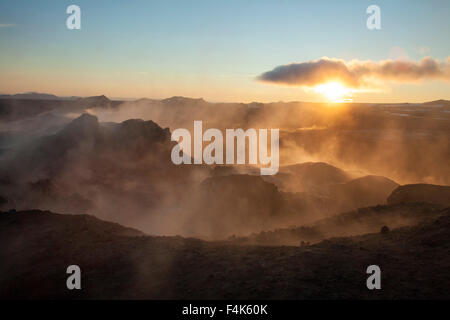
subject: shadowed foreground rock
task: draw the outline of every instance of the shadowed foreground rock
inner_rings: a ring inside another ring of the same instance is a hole
[[[156,237],[146,236],[135,230],[126,228],[85,215],[63,215],[39,211],[0,213],[0,299],[14,298],[101,299],[115,298],[122,299],[220,299],[224,298],[247,299],[413,299],[450,298],[450,208],[443,210],[441,217],[414,227],[406,227],[393,230],[385,234],[375,233],[357,237],[329,239],[313,246],[291,247],[238,246],[223,242],[208,242],[178,237]],[[66,267],[72,264],[78,264],[82,271],[82,290],[66,290]],[[381,290],[371,291],[366,288],[366,267],[372,264],[378,264],[382,271]]]

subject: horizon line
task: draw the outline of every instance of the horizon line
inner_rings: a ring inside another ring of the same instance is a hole
[[[31,98],[28,100],[71,100],[95,97],[104,97],[112,101],[116,101],[131,102],[141,100],[150,100],[161,101],[176,98],[181,98],[193,100],[202,100],[207,103],[224,104],[264,104],[287,103],[285,104],[294,103],[325,104],[331,104],[335,105],[342,104],[393,104],[422,104],[439,101],[450,102],[450,100],[442,98],[420,102],[364,102],[346,101],[342,102],[320,101],[313,102],[311,101],[300,101],[296,100],[290,101],[279,100],[279,101],[264,102],[254,101],[246,103],[245,102],[227,101],[214,101],[206,100],[202,97],[196,98],[178,95],[171,96],[166,98],[154,98],[142,97],[138,98],[132,97],[133,98],[117,97],[109,97],[103,94],[88,96],[62,95],[62,96],[49,93],[31,91],[27,91],[22,93],[0,93],[0,99],[7,99],[11,96],[12,100],[16,95],[46,95],[55,97],[60,99],[44,99],[46,98],[36,99]]]

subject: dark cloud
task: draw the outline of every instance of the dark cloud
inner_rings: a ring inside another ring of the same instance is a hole
[[[320,84],[333,81],[338,81],[350,87],[356,88],[372,86],[377,81],[382,80],[404,82],[408,82],[426,79],[435,79],[450,80],[450,58],[447,58],[445,62],[441,62],[430,57],[427,57],[418,62],[411,61],[389,60],[376,62],[372,61],[361,61],[355,60],[348,62],[342,60],[336,59],[323,58],[319,60],[279,66],[270,71],[264,73],[257,78],[261,81],[285,85],[306,86],[311,87]]]

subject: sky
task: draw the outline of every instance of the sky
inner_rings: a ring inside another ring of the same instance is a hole
[[[104,94],[113,98],[164,98],[172,96],[202,97],[207,100],[216,102],[323,101],[328,97],[313,87],[260,80],[262,75],[280,66],[318,61],[324,57],[342,61],[346,67],[352,60],[369,61],[379,65],[383,61],[391,59],[418,63],[427,56],[442,64],[450,55],[450,0],[330,1],[270,0],[191,0],[187,1],[155,0],[114,1],[98,0],[48,1],[0,0],[0,93],[15,93],[32,91],[50,93],[63,96],[87,96]],[[357,102],[420,102],[438,99],[450,99],[450,83],[448,77],[425,77],[413,81],[384,78],[377,84],[351,93],[351,100]],[[73,3],[81,8],[81,30],[69,30],[66,26],[66,8]],[[381,8],[381,30],[369,30],[366,25],[367,17],[366,8],[374,3]]]

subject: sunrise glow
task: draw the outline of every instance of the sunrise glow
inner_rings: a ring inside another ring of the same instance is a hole
[[[319,93],[326,97],[327,100],[331,102],[352,102],[352,89],[346,87],[338,82],[327,82],[329,83],[322,84],[315,87],[314,90]]]

